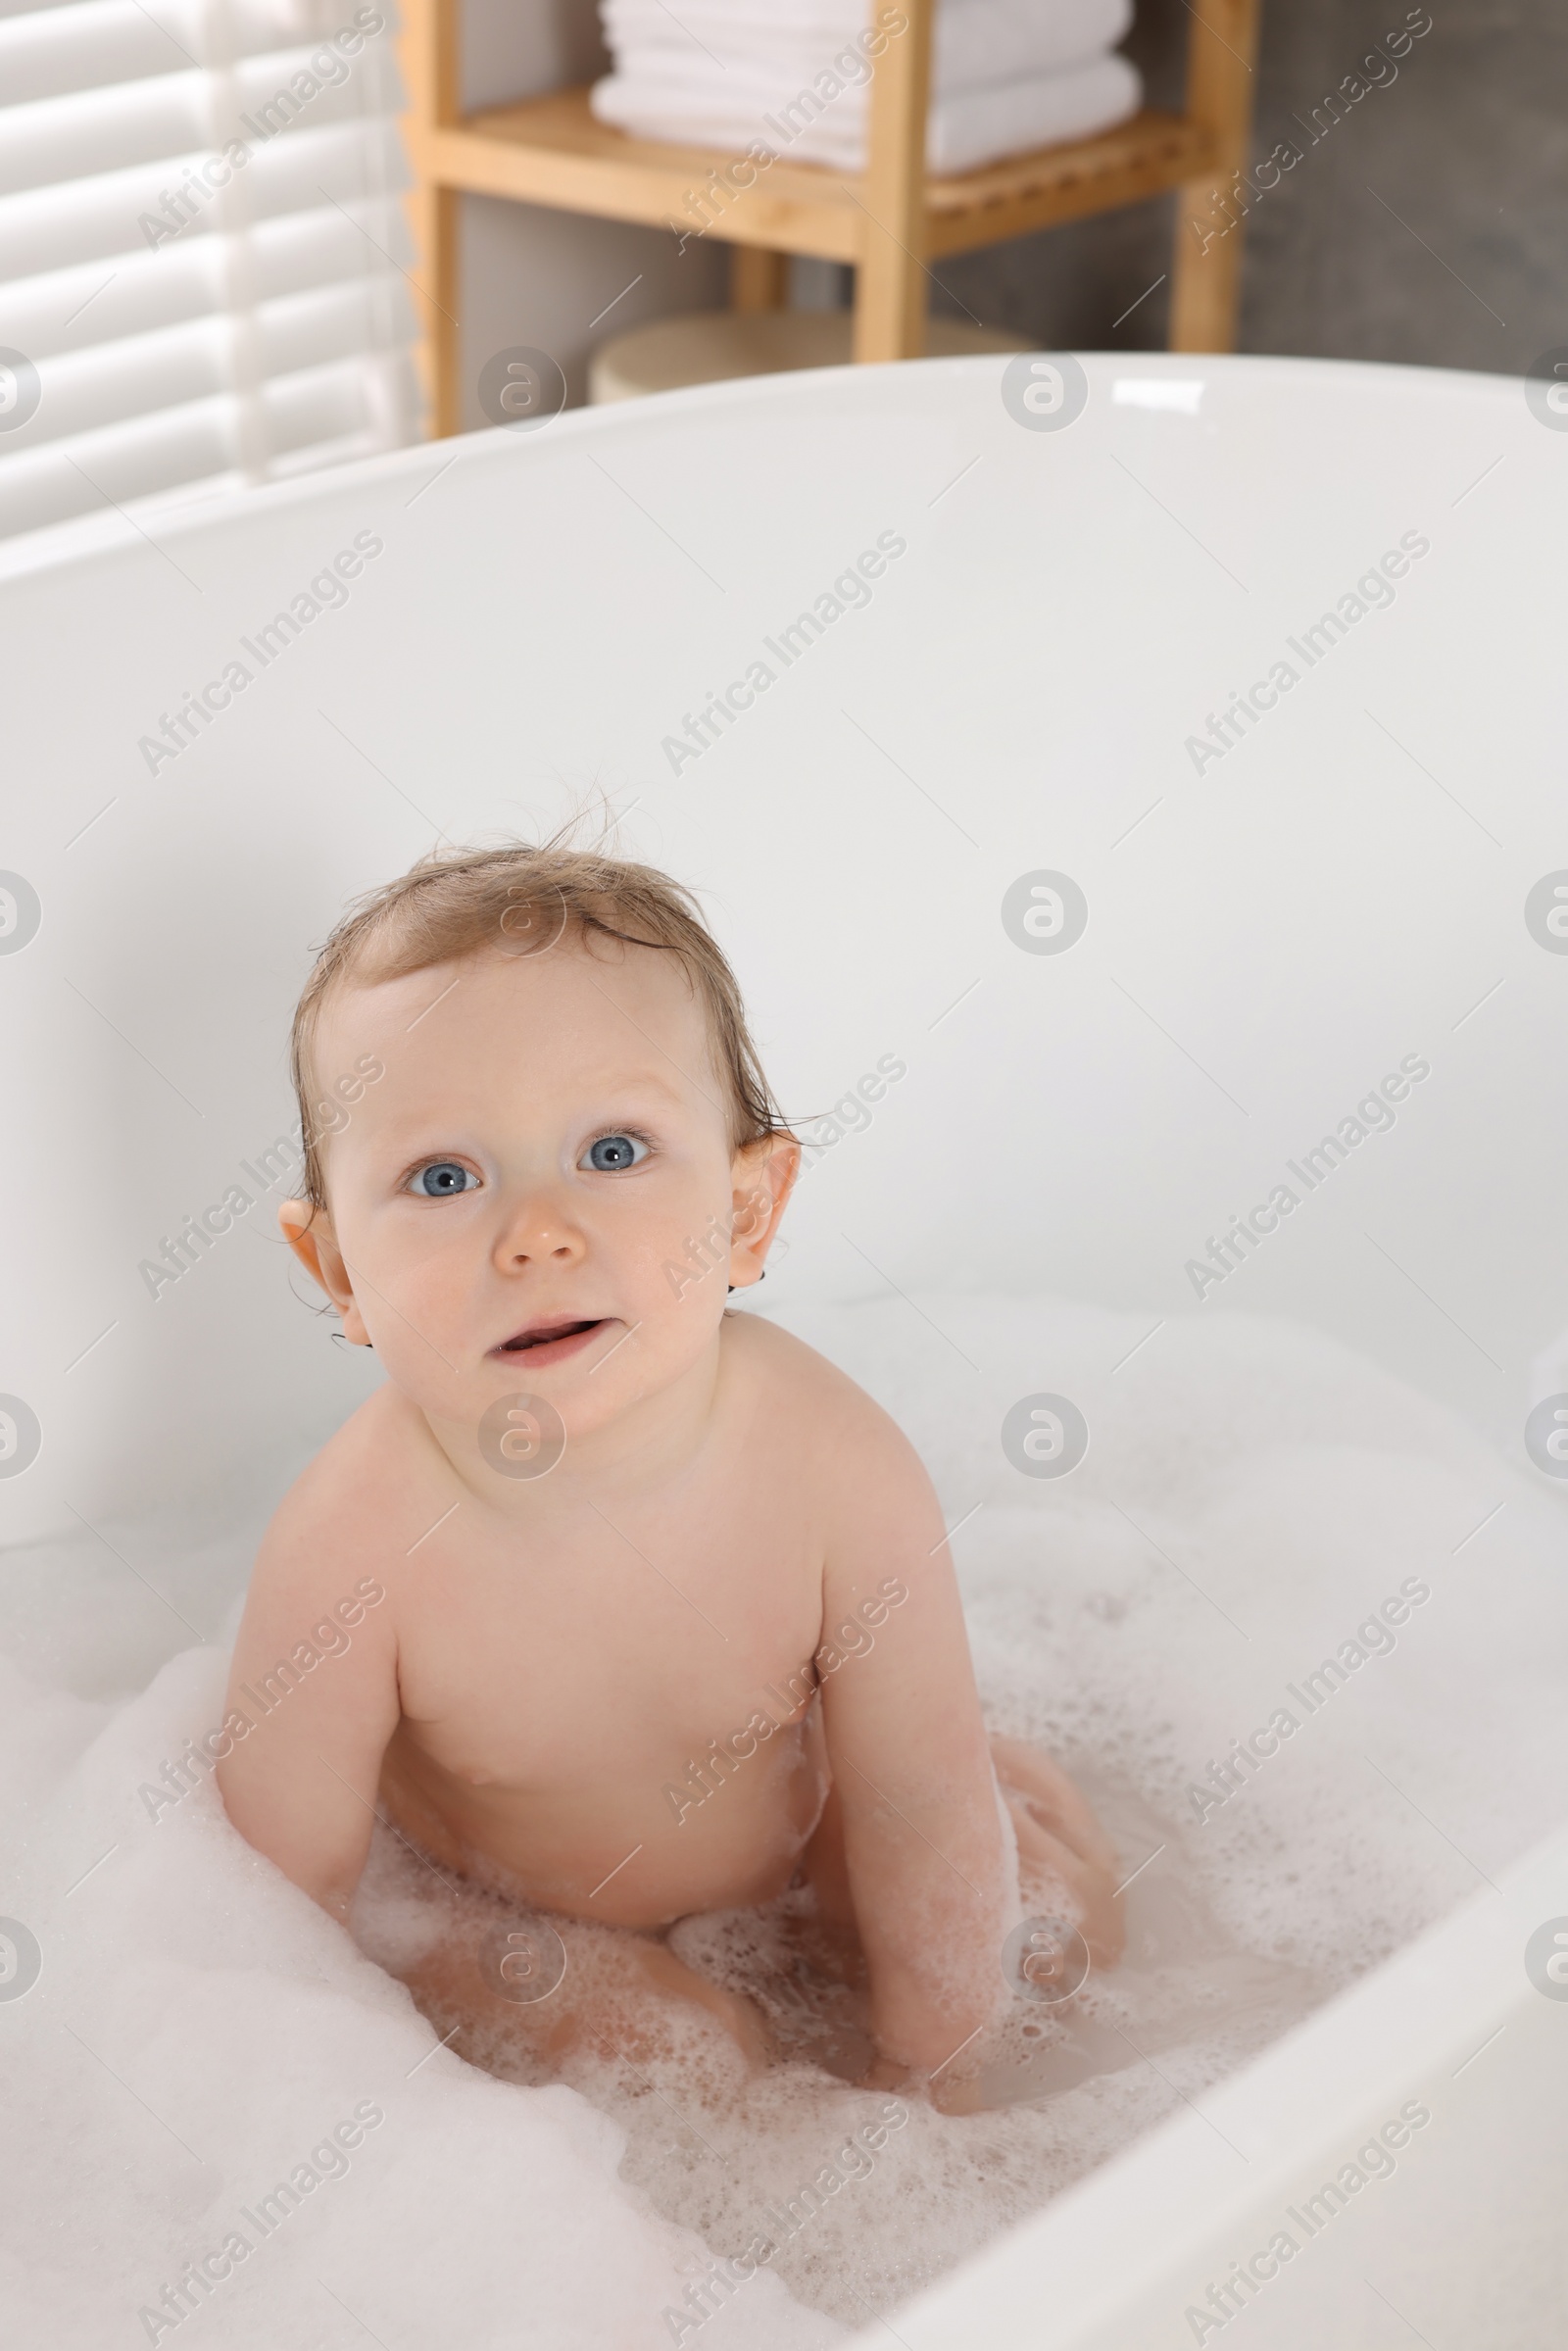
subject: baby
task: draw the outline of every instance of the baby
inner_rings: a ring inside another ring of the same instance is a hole
[[[1024,1900],[1077,1925],[1101,1964],[1122,1945],[1114,1856],[1081,1794],[1041,1751],[984,1731],[943,1518],[923,1466],[889,1416],[812,1348],[725,1299],[761,1280],[801,1160],[764,1079],[732,972],[687,892],[652,868],[555,845],[435,855],[357,905],[322,950],[296,1013],[292,1054],[305,1148],[303,1198],[281,1205],[282,1231],[358,1346],[373,1347],[387,1377],[301,1475],[272,1519],[258,1556],[231,1670],[231,1710],[319,1625],[354,1621],[354,1637],[233,1744],[218,1773],[230,1819],[296,1885],[346,1923],[377,1815],[441,1871],[478,1881],[519,1920],[542,1913],[622,1929],[540,2001],[520,2001],[458,1951],[438,1947],[407,1975],[416,1995],[477,2028],[502,2020],[546,2061],[588,2036],[631,2050],[664,2002],[700,2003],[760,2066],[772,2050],[759,2008],[683,1964],[662,1938],[679,1919],[770,1902],[796,1885],[842,1980],[861,1984],[874,2086],[924,2085],[961,2105],[1010,2000],[1002,1958]]]

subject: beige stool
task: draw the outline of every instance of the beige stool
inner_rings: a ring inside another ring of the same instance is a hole
[[[851,311],[773,310],[769,311],[714,311],[662,320],[605,341],[592,356],[588,372],[589,403],[602,404],[716,380],[795,369],[851,365],[854,322]],[[1026,340],[1004,331],[940,317],[926,320],[926,357],[1021,352],[1035,347]]]

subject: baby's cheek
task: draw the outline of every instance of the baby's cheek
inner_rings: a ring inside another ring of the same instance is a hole
[[[487,1286],[469,1256],[448,1244],[439,1248],[428,1244],[416,1254],[371,1236],[358,1241],[351,1233],[343,1242],[343,1254],[372,1347],[390,1381],[428,1411],[449,1412],[453,1407],[452,1367],[466,1365],[477,1349],[508,1335],[493,1293],[483,1305]]]
[[[636,1297],[632,1301],[646,1320],[666,1335],[678,1347],[684,1340],[703,1345],[721,1315],[727,1296],[731,1242],[726,1220],[710,1209],[704,1215],[662,1224],[639,1252],[634,1279]]]

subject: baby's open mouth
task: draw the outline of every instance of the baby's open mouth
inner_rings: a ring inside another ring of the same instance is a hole
[[[586,1343],[592,1335],[608,1328],[612,1318],[592,1318],[574,1319],[559,1318],[528,1326],[501,1345],[494,1352],[513,1356],[528,1356],[530,1361],[542,1364],[562,1359]]]

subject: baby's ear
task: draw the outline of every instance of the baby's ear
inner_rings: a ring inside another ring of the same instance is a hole
[[[762,1278],[765,1257],[770,1249],[801,1164],[801,1146],[791,1138],[776,1135],[761,1138],[736,1152],[732,1165],[732,1231],[729,1273],[731,1289],[751,1287]]]
[[[369,1340],[326,1214],[301,1200],[288,1200],[278,1203],[277,1218],[281,1232],[301,1263],[339,1310],[345,1336],[355,1345],[369,1346]]]
[[[330,1288],[323,1275],[320,1255],[321,1244],[330,1238],[328,1232],[312,1230],[317,1224],[317,1212],[309,1201],[290,1198],[279,1203],[276,1212],[278,1227],[285,1241],[321,1287]]]

